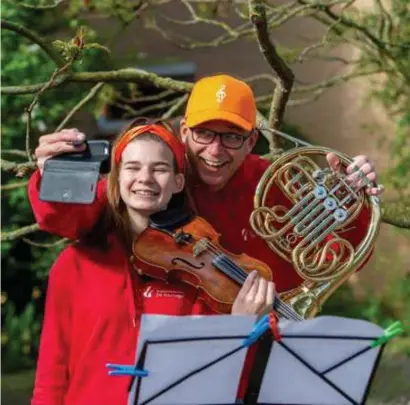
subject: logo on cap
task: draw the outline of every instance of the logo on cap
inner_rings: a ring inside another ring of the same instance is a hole
[[[226,85],[223,84],[216,93],[216,98],[218,103],[220,103],[225,99],[227,94],[226,95],[225,88],[226,90]]]

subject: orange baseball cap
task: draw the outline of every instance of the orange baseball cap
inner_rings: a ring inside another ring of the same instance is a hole
[[[227,121],[235,125],[248,131],[252,130],[256,125],[256,104],[254,95],[252,89],[244,82],[231,76],[225,75],[217,75],[200,79],[193,87],[187,106],[185,114],[186,122],[188,127],[193,127],[209,121],[218,120]]]

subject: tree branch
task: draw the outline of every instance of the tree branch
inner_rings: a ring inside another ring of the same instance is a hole
[[[74,114],[78,111],[93,98],[94,98],[101,88],[103,87],[104,83],[98,83],[98,84],[94,86],[88,94],[75,106],[73,108],[67,115],[64,119],[58,126],[55,130],[55,132],[59,132],[67,124]]]
[[[354,28],[355,30],[360,32],[374,44],[381,49],[385,49],[384,43],[376,37],[369,31],[367,30],[365,26],[358,24],[354,21],[342,15],[337,14],[327,5],[323,2],[313,2],[306,0],[298,0],[299,3],[305,5],[311,5],[312,7],[322,11],[332,20],[341,23],[344,27]]]
[[[33,109],[38,102],[41,95],[49,88],[53,86],[53,84],[58,77],[66,72],[70,68],[74,61],[77,55],[73,55],[71,59],[62,66],[56,69],[49,80],[36,94],[29,106],[26,110],[27,119],[26,128],[26,150],[27,156],[30,162],[33,160],[31,155],[30,142],[31,120],[31,114]]]
[[[410,200],[397,200],[399,201],[389,202],[383,203],[381,208],[382,214],[382,221],[388,224],[401,228],[410,229]]]
[[[25,151],[14,149],[2,149],[1,152],[3,154],[8,154],[18,156],[20,157],[27,158],[27,155]]]
[[[61,86],[62,82],[73,83],[73,82],[80,83],[96,83],[100,82],[109,83],[132,82],[139,83],[143,81],[151,84],[158,88],[173,90],[179,92],[189,92],[194,84],[162,77],[155,74],[140,69],[128,68],[110,71],[90,72],[81,72],[69,74],[54,81],[54,83],[48,88],[55,88]],[[4,94],[15,95],[36,93],[49,82],[26,86],[7,86],[1,88],[1,93]]]
[[[189,94],[185,94],[185,95],[181,97],[175,102],[173,106],[163,114],[161,118],[164,119],[168,119],[172,117],[173,115],[188,99]]]
[[[0,88],[1,94],[10,95],[19,95],[32,94],[36,93],[42,89],[48,82],[38,83],[38,84],[18,86],[4,86]],[[69,75],[62,75],[57,78],[54,82],[51,88],[57,87],[64,83],[69,77]]]
[[[66,63],[63,59],[52,45],[48,43],[36,33],[18,24],[5,20],[1,20],[1,28],[13,31],[25,37],[35,43],[39,45],[46,53],[55,63],[57,67],[61,67]]]
[[[147,96],[141,95],[129,98],[125,97],[120,94],[118,97],[119,100],[126,103],[147,102],[159,101],[175,93],[175,91],[171,90],[165,90],[158,94],[148,95]]]
[[[26,187],[28,183],[28,181],[23,181],[21,182],[11,183],[5,184],[1,186],[1,191],[8,191],[19,188],[24,187]]]
[[[57,7],[66,0],[57,0],[54,4],[48,5],[31,5],[24,2],[17,2],[17,5],[24,8],[36,10],[48,10],[53,9]]]
[[[173,99],[167,101],[165,100],[152,105],[149,105],[137,110],[129,106],[124,105],[123,107],[131,114],[128,117],[133,117],[142,116],[148,113],[159,109],[173,107],[176,102],[177,101]],[[126,117],[128,116],[124,117],[124,118],[128,118]]]
[[[28,172],[33,171],[36,169],[36,164],[33,162],[29,162],[19,163],[7,161],[3,159],[1,159],[0,163],[2,171],[12,172],[10,173],[15,173],[16,177],[21,178],[19,177],[24,177]]]
[[[23,227],[20,228],[14,231],[6,232],[1,232],[0,236],[0,240],[3,241],[11,241],[21,237],[30,233],[32,233],[39,230],[39,227],[37,223]]]
[[[43,243],[37,242],[25,237],[23,237],[22,240],[26,243],[33,246],[44,248],[49,248],[57,246],[70,241],[68,238],[63,238],[58,240],[54,242],[48,243]]]
[[[254,25],[260,49],[266,60],[278,76],[278,82],[273,94],[272,102],[269,117],[269,125],[275,129],[279,128],[282,122],[287,102],[290,96],[294,79],[294,74],[277,52],[275,47],[270,40],[269,33],[267,29],[266,14],[263,2],[260,0],[249,0],[249,11],[251,20]],[[274,146],[270,141],[270,148]]]
[[[221,21],[218,21],[214,19],[210,19],[198,16],[195,12],[194,8],[192,6],[188,1],[184,0],[180,0],[185,6],[188,10],[192,18],[191,20],[176,20],[166,16],[162,15],[165,20],[172,22],[176,24],[185,25],[193,25],[199,23],[203,23],[213,25],[218,27],[225,31],[227,35],[234,37],[232,38],[237,38],[238,34],[236,30],[232,29],[229,25]]]

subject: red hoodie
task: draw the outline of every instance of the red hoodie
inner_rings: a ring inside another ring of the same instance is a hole
[[[168,283],[140,278],[130,265],[127,255],[118,239],[111,234],[108,249],[104,251],[80,245],[73,245],[63,251],[51,269],[47,294],[45,314],[42,332],[32,405],[123,405],[127,404],[129,377],[124,376],[109,376],[105,363],[134,364],[141,314],[189,315],[213,313],[198,296],[197,290],[187,285]],[[137,266],[145,266],[137,262]]]

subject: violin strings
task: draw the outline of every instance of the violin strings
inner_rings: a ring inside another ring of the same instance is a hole
[[[245,272],[230,259],[221,251],[214,245],[210,241],[206,240],[206,244],[209,251],[212,256],[217,257],[221,257],[223,261],[222,265],[227,266],[227,269],[233,278],[237,279],[241,283],[243,284],[248,274]],[[280,299],[279,297],[275,297],[275,302],[277,311],[283,316],[288,319],[301,320],[305,319],[298,314],[287,304]]]
[[[248,274],[245,272],[232,261],[221,251],[209,241],[207,239],[205,242],[208,249],[212,255],[217,257],[219,256],[223,259],[222,265],[230,267],[226,269],[230,273],[232,277],[236,279],[243,284]],[[298,314],[289,306],[277,297],[275,297],[275,303],[278,307],[276,308],[281,315],[288,319],[303,320],[303,318]]]

